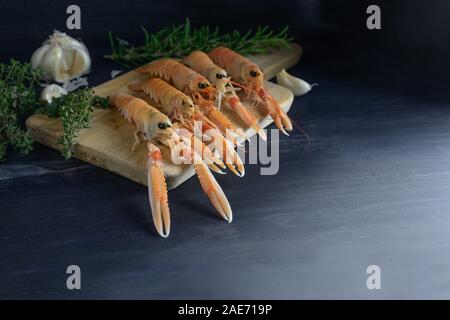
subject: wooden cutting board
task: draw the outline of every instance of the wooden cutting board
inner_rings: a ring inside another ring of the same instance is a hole
[[[142,142],[132,153],[131,148],[134,141],[134,127],[123,118],[114,108],[106,110],[97,109],[93,112],[90,128],[84,129],[80,131],[73,150],[73,156],[79,159],[116,173],[144,185],[147,185],[146,171],[147,155],[146,146]],[[264,72],[266,79],[270,79],[284,68],[289,68],[298,62],[302,53],[302,48],[294,44],[291,49],[285,49],[275,50],[267,54],[248,57],[260,66]],[[26,125],[35,141],[55,149],[60,149],[57,141],[62,132],[62,126],[59,119],[52,119],[40,114],[35,114],[27,119]],[[105,97],[120,92],[130,93],[127,88],[129,84],[146,78],[147,76],[131,71],[94,88],[95,94]],[[195,173],[191,165],[176,166],[172,164],[163,153],[165,164],[164,170],[167,175],[168,188],[173,189],[189,178]],[[288,111],[293,101],[293,96],[290,91],[282,87],[266,81],[266,85],[272,94],[281,104],[284,110]],[[222,109],[231,122],[242,129],[242,123],[232,114]],[[261,127],[266,127],[272,122],[269,117],[259,119]],[[243,128],[248,138],[256,133],[251,129]]]

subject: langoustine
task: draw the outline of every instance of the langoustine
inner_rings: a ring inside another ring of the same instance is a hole
[[[184,154],[189,154],[193,162],[195,170],[201,186],[220,215],[230,223],[232,220],[232,211],[228,201],[223,191],[209,170],[208,166],[204,163],[198,154],[189,150],[186,153],[186,147],[181,139],[173,128],[170,119],[165,115],[152,106],[148,105],[144,100],[125,94],[117,94],[109,98],[111,105],[115,106],[127,120],[135,125],[136,129],[135,137],[138,138],[140,134],[147,145],[148,155],[147,174],[149,198],[153,221],[157,232],[163,237],[169,236],[171,223],[167,188],[163,168],[163,161],[160,148],[162,144],[170,149],[172,160],[179,155],[182,149]]]
[[[171,84],[177,89],[183,92],[194,100],[205,115],[209,119],[215,124],[222,133],[224,137],[228,137],[235,145],[237,142],[237,136],[240,135],[237,129],[222,112],[220,112],[214,104],[210,102],[216,95],[216,90],[206,78],[202,75],[182,64],[172,59],[159,59],[137,69],[137,72],[160,78]]]
[[[167,115],[180,124],[191,133],[189,138],[193,146],[196,146],[196,152],[210,159],[212,159],[219,165],[224,164],[217,161],[210,152],[209,149],[213,152],[217,152],[231,171],[235,174],[241,177],[245,174],[244,164],[228,140],[226,140],[218,130],[208,122],[208,119],[200,112],[195,110],[195,105],[191,98],[173,87],[163,80],[158,78],[152,78],[143,82],[130,85],[129,89],[135,91],[142,91],[150,98],[152,103],[159,106],[160,110]],[[203,147],[204,145],[202,141],[197,141],[195,135],[193,134],[195,122],[202,124],[200,130],[211,143],[207,147]],[[217,172],[216,168],[209,166]]]
[[[281,107],[280,105],[264,86],[263,79],[264,75],[259,66],[232,50],[224,47],[219,47],[210,51],[208,55],[214,63],[226,70],[228,74],[232,77],[234,84],[242,88],[250,93],[255,93],[267,106],[270,115],[276,125],[284,134],[288,135],[287,131],[292,131],[292,123],[285,111]]]
[[[196,50],[182,60],[184,64],[206,77],[216,88],[216,103],[220,109],[222,101],[227,106],[248,126],[254,129],[257,134],[265,141],[267,138],[264,130],[258,125],[256,117],[249,112],[243,105],[231,84],[231,79],[226,72],[226,71],[215,64],[206,53]]]

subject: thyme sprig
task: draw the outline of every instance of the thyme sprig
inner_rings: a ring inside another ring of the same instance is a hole
[[[263,27],[259,26],[254,32],[251,30],[244,34],[237,31],[231,33],[221,34],[218,28],[211,29],[209,26],[203,26],[196,28],[192,27],[188,18],[184,24],[168,26],[155,33],[151,34],[143,27],[144,37],[144,44],[139,46],[130,45],[127,41],[114,36],[109,31],[109,37],[112,53],[104,57],[114,60],[126,67],[136,67],[156,59],[168,57],[175,58],[181,58],[196,50],[208,51],[219,46],[223,46],[228,47],[242,54],[254,54],[265,53],[270,48],[274,48],[289,47],[293,39],[287,35],[288,27],[277,33],[265,26]]]
[[[74,141],[80,129],[88,127],[90,118],[94,107],[107,108],[108,100],[97,96],[89,89],[80,89],[58,98],[53,99],[49,105],[39,100],[39,95],[44,79],[41,72],[32,68],[29,63],[23,63],[12,59],[8,64],[0,64],[0,162],[5,160],[9,146],[25,155],[32,150],[33,140],[24,125],[24,120],[33,113],[42,113],[52,117],[60,117],[63,128],[63,132],[58,141],[62,147],[61,151],[65,158],[70,158]]]
[[[36,106],[38,99],[38,88],[39,84],[42,80],[42,73],[38,70],[34,70],[29,63],[22,63],[15,60],[11,60],[8,64],[0,63],[0,161],[5,160],[8,146],[12,146],[13,148],[21,153],[25,154],[32,150],[33,141],[29,133],[25,130],[22,122],[23,118],[29,115]]]
[[[80,89],[70,92],[66,95],[54,99],[46,106],[37,110],[36,112],[45,114],[53,118],[59,117],[62,123],[63,129],[63,134],[59,137],[58,142],[61,146],[61,152],[67,160],[71,157],[74,143],[80,130],[89,127],[92,112],[95,107],[108,108],[108,100],[95,95],[91,89],[86,88],[84,89]]]

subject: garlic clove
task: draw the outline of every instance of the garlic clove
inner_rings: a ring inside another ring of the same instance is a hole
[[[89,55],[87,51],[76,50],[73,55],[73,59],[71,64],[71,68],[69,72],[71,76],[78,76],[83,74],[89,72],[91,64],[91,60]]]
[[[42,59],[39,64],[39,65],[47,78],[55,79],[55,75],[57,74],[61,64],[62,54],[61,48],[59,47],[53,47],[51,46],[45,53],[42,58]]]
[[[51,102],[53,98],[59,97],[68,93],[67,92],[65,89],[58,85],[54,84],[50,84],[43,89],[41,93],[41,99],[48,102],[49,103]]]
[[[277,83],[287,88],[292,91],[295,96],[301,96],[305,94],[311,90],[313,86],[317,85],[318,84],[313,84],[311,85],[305,81],[299,78],[293,76],[288,73],[287,73],[285,69],[284,69],[276,76],[277,80]]]
[[[31,61],[32,68],[36,69],[40,64],[44,56],[47,52],[49,50],[50,46],[49,44],[45,44],[34,52],[32,56]]]
[[[44,75],[48,77],[57,81],[64,81],[64,77],[62,73],[63,69],[67,68],[64,63],[64,60],[62,59],[63,53],[61,48],[57,46],[52,47],[46,52],[41,61],[40,66],[44,73]]]
[[[71,68],[75,59],[76,51],[71,47],[62,47],[64,64],[67,68],[65,71],[69,71]]]

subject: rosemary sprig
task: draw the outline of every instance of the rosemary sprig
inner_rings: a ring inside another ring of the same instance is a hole
[[[135,67],[147,63],[152,60],[168,57],[175,58],[181,58],[196,50],[208,51],[218,46],[223,46],[228,47],[242,54],[255,54],[267,52],[269,48],[289,47],[293,39],[287,33],[288,27],[277,33],[267,27],[258,27],[255,32],[249,31],[243,35],[237,31],[221,35],[218,28],[211,29],[207,26],[196,28],[192,27],[188,18],[185,23],[186,24],[169,26],[155,33],[151,34],[143,27],[144,37],[144,44],[139,46],[130,45],[127,41],[114,36],[109,31],[109,37],[112,53],[104,57],[114,60],[126,67]]]
[[[89,127],[92,112],[95,106],[96,107],[108,108],[108,100],[95,95],[91,89],[86,88],[70,92],[66,95],[53,99],[51,103],[44,107],[37,110],[36,113],[42,113],[54,118],[59,117],[61,120],[63,128],[63,133],[58,140],[58,142],[62,147],[61,152],[66,159],[70,158],[72,154],[72,150],[74,142],[77,137],[79,130]]]

